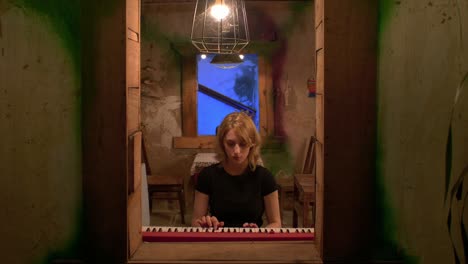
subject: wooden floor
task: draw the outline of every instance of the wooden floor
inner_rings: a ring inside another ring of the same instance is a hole
[[[285,263],[322,263],[318,253],[313,242],[305,242],[295,241],[293,242],[210,242],[188,243],[181,242],[177,243],[143,243],[128,263],[228,263],[270,263],[274,264]]]

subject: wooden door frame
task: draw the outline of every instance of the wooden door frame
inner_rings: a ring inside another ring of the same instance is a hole
[[[356,1],[346,0],[324,0],[316,0],[316,14],[322,7],[323,21],[316,25],[316,34],[322,34],[323,38],[316,37],[317,45],[323,45],[323,62],[318,61],[322,76],[317,78],[318,86],[323,85],[321,100],[323,115],[321,121],[323,136],[321,153],[316,153],[323,159],[321,171],[317,175],[317,232],[320,237],[317,244],[317,250],[325,262],[355,259],[361,251],[367,249],[371,233],[369,229],[372,210],[373,170],[375,163],[375,101],[376,77],[377,3],[373,0]],[[127,153],[126,92],[125,41],[126,0],[116,0],[104,13],[101,4],[86,0],[82,5],[87,15],[82,21],[82,48],[83,126],[83,175],[85,246],[87,260],[117,263],[128,262],[127,175]],[[349,149],[343,152],[343,145],[348,144]],[[164,262],[155,260],[144,263]],[[309,263],[318,263],[316,258]],[[347,130],[346,138],[341,134]],[[345,123],[342,115],[347,116]],[[358,159],[353,154],[359,153]]]
[[[317,138],[317,175],[316,179],[317,201],[317,243],[322,259],[326,262],[369,261],[375,229],[373,224],[374,212],[374,193],[376,122],[377,50],[377,27],[378,1],[372,0],[355,1],[351,0],[315,0],[315,14],[317,73],[316,118]]]

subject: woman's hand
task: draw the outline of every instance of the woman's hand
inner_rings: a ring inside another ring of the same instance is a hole
[[[243,227],[246,228],[258,228],[257,224],[255,223],[247,223],[247,222],[243,224]]]
[[[214,216],[203,216],[195,220],[195,225],[193,226],[204,227],[212,227],[215,229],[219,228],[217,227],[222,227],[224,226],[224,222],[222,221],[218,221],[218,219]]]

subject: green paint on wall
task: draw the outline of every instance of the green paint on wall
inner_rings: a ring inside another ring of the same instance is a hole
[[[313,1],[304,1],[302,2],[294,2],[288,5],[289,9],[291,13],[285,23],[280,26],[280,31],[285,37],[289,36],[296,27],[300,22],[303,16],[310,14],[313,10],[314,6]],[[314,17],[309,15],[310,19],[310,23],[314,23]]]
[[[391,18],[394,13],[395,8],[401,3],[401,1],[395,0],[381,0],[379,1],[378,22],[378,32],[379,48],[380,46],[380,41],[382,38],[382,34],[386,29],[389,22]]]
[[[75,68],[77,83],[78,85],[80,82],[81,56],[80,47],[81,43],[80,32],[80,14],[81,8],[79,0],[69,0],[65,1],[59,0],[10,0],[14,5],[23,9],[27,12],[29,11],[34,12],[41,16],[46,17],[45,22],[54,30],[72,59]]]
[[[396,260],[408,264],[415,264],[420,262],[418,257],[409,255],[407,253],[400,245],[397,237],[398,229],[395,214],[395,209],[392,205],[388,190],[386,189],[384,180],[383,171],[385,152],[383,149],[382,130],[378,119],[377,123],[376,164],[375,195],[375,232],[375,240],[373,244],[373,258],[379,260]]]
[[[396,236],[396,228],[395,217],[393,213],[393,209],[390,202],[386,191],[382,173],[384,151],[382,150],[381,133],[378,133],[376,157],[376,170],[375,193],[375,207],[376,209],[375,214],[376,228],[375,232],[376,236],[374,246],[374,258],[381,259],[396,259],[401,258],[400,249],[398,248],[398,244]],[[378,126],[379,131],[380,126]]]
[[[383,171],[385,156],[384,144],[383,140],[382,122],[379,118],[382,116],[380,107],[377,110],[377,131],[376,154],[376,171],[375,188],[376,192],[375,203],[375,219],[376,223],[375,238],[373,254],[375,259],[396,260],[406,263],[411,264],[420,262],[419,258],[415,256],[410,256],[400,245],[397,237],[398,227],[396,222],[395,209],[392,205],[389,193],[385,186]],[[391,21],[396,8],[400,5],[401,1],[395,0],[379,0],[378,25],[378,58],[381,59],[383,40],[383,35],[387,29],[388,25]],[[379,101],[379,87],[377,87],[377,105],[382,105]]]
[[[293,157],[291,153],[290,149],[287,143],[277,140],[272,137],[268,137],[262,147],[261,152],[262,159],[264,163],[264,167],[268,168],[272,173],[272,174],[276,176],[280,173],[284,175],[292,177],[294,170],[294,166]]]
[[[85,239],[83,234],[83,230],[84,216],[83,208],[79,208],[77,214],[78,218],[77,221],[80,225],[75,229],[71,235],[74,239],[70,241],[65,245],[61,245],[61,249],[48,252],[47,256],[41,263],[47,264],[55,262],[61,260],[81,260],[85,257],[84,249],[84,245]]]
[[[65,50],[70,56],[74,69],[75,90],[74,94],[81,111],[81,48],[80,27],[80,17],[81,11],[80,0],[69,0],[65,1],[57,0],[9,0],[10,3],[15,6],[22,9],[26,12],[32,12],[45,18],[44,21],[58,37]],[[79,132],[75,142],[81,146],[81,112],[80,110],[75,117],[75,131]]]
[[[192,45],[189,36],[185,36],[179,35],[168,36],[161,27],[144,16],[141,16],[141,33],[143,42],[147,42],[158,46],[163,51],[168,51],[172,50],[175,52],[165,52],[165,59],[173,65],[177,65],[181,66],[181,57],[179,53],[178,48],[191,48],[196,49]]]
[[[59,0],[9,0],[7,3],[23,10],[26,16],[30,15],[37,15],[44,18],[44,25],[50,28],[51,32],[55,33],[57,38],[72,62],[74,85],[71,89],[74,89],[73,95],[77,109],[74,116],[74,138],[75,149],[81,152],[81,60],[81,38],[80,21],[81,11],[80,0],[69,0],[65,1]],[[80,259],[83,255],[82,248],[83,239],[81,234],[83,233],[83,209],[80,203],[76,209],[75,229],[71,231],[70,239],[67,243],[60,245],[61,249],[45,252],[46,257],[38,259],[36,263],[50,263],[54,260],[59,259]],[[82,156],[79,152],[77,156]],[[77,175],[81,175],[80,171]]]

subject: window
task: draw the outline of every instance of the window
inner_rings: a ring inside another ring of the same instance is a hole
[[[197,101],[197,134],[201,136],[204,135],[215,135],[216,128],[227,114],[236,111],[244,111],[249,113],[259,130],[259,118],[258,79],[258,58],[256,54],[244,54],[243,63],[235,67],[231,67],[223,68],[211,63],[214,54],[209,54],[205,56],[197,55],[197,78],[198,82]]]
[[[210,92],[202,87],[211,88],[204,85],[199,85],[197,78],[197,55],[186,54],[182,58],[182,137],[174,137],[174,148],[214,148],[215,138],[212,127],[210,133],[204,134],[205,132],[199,133],[198,128],[198,121],[200,118],[198,112],[198,95],[200,87],[205,91]],[[269,65],[262,56],[257,55],[257,82],[258,88],[257,92],[258,106],[256,109],[257,123],[261,137],[265,137],[273,135],[274,122],[273,113],[273,104],[272,85],[271,70]],[[222,118],[215,124],[219,125]],[[231,109],[238,109],[237,106]],[[241,102],[244,100],[237,98]],[[210,112],[214,112],[212,107]]]

